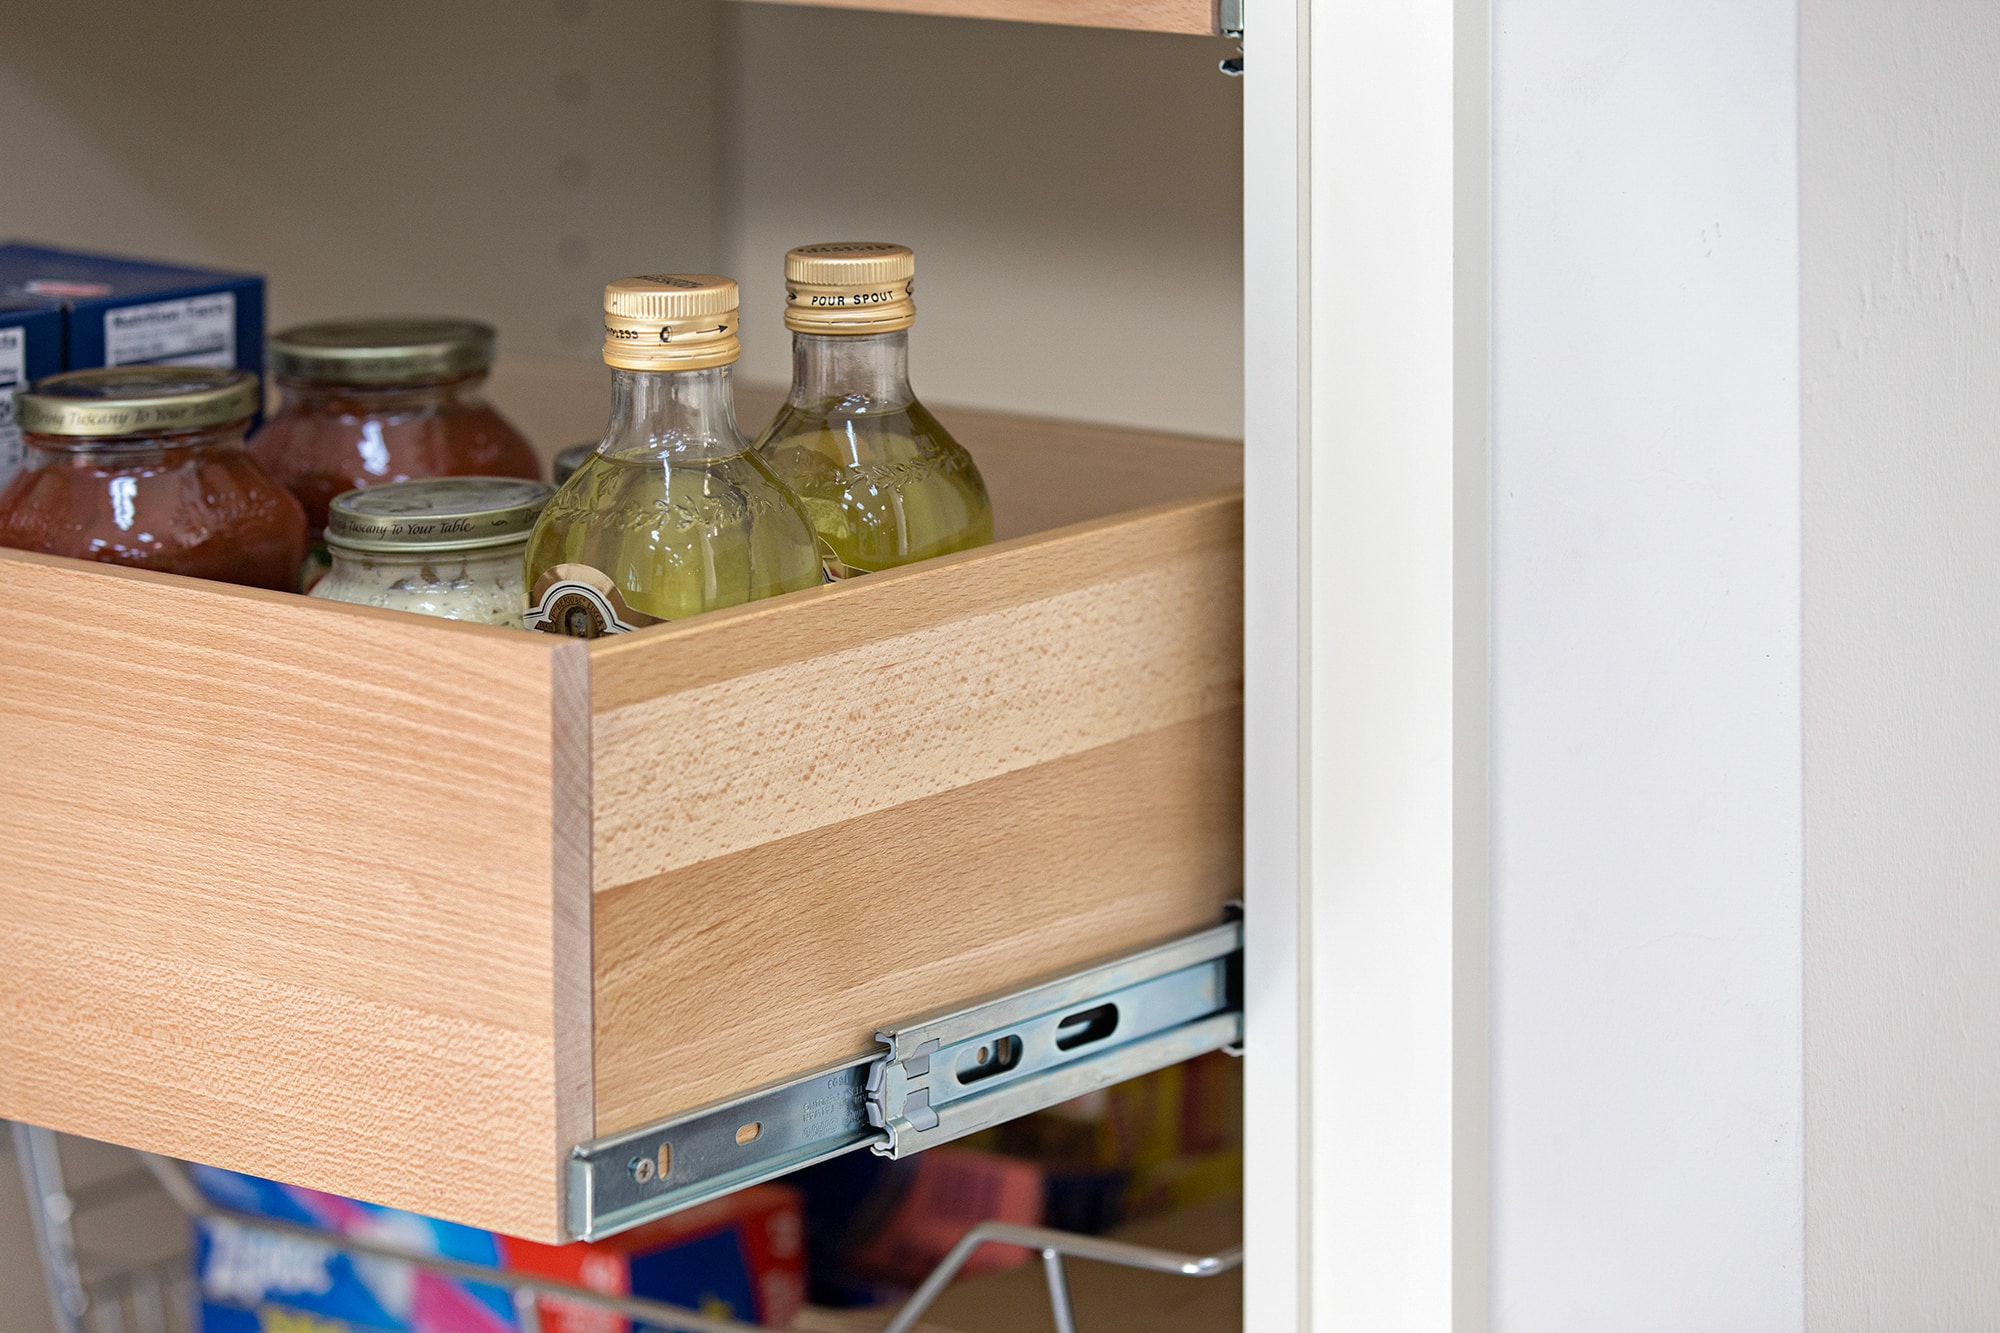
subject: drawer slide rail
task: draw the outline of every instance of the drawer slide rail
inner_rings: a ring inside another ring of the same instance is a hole
[[[901,1158],[1213,1050],[1237,1048],[1242,1038],[1241,923],[1231,922],[1039,984],[877,1031],[884,1048],[660,1122],[579,1145],[572,1152],[567,1183],[568,1225],[573,1238],[595,1240],[835,1156],[865,1148],[891,1158]]]

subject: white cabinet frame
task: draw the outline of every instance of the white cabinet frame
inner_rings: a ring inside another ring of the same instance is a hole
[[[1487,826],[1488,18],[1484,0],[1247,0],[1245,99],[1246,467],[1246,793],[1247,1000],[1246,1329],[1481,1330],[1487,1323]]]

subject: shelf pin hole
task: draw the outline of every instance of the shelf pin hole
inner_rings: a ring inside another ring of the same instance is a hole
[[[1067,1016],[1058,1024],[1055,1044],[1058,1050],[1066,1051],[1106,1039],[1116,1031],[1119,1017],[1117,1005],[1108,1003]]]
[[[761,1136],[762,1128],[761,1122],[749,1122],[740,1127],[736,1132],[736,1142],[740,1145],[748,1145]]]

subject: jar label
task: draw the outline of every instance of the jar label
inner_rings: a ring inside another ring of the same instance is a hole
[[[25,388],[25,333],[21,327],[0,328],[0,486],[4,486],[24,463],[25,450],[20,433],[14,422],[13,402],[16,389]]]
[[[609,634],[630,632],[662,621],[629,608],[616,584],[605,574],[591,566],[579,564],[557,564],[546,571],[536,580],[523,624],[527,629],[591,640]]]

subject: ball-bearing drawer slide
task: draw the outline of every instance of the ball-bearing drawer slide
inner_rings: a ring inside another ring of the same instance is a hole
[[[676,1117],[578,1146],[572,1151],[567,1182],[568,1230],[577,1239],[597,1239],[860,1147],[897,1159],[1212,1050],[1235,1047],[1242,1039],[1240,922],[1231,922],[1033,986],[878,1031],[879,1050]]]

